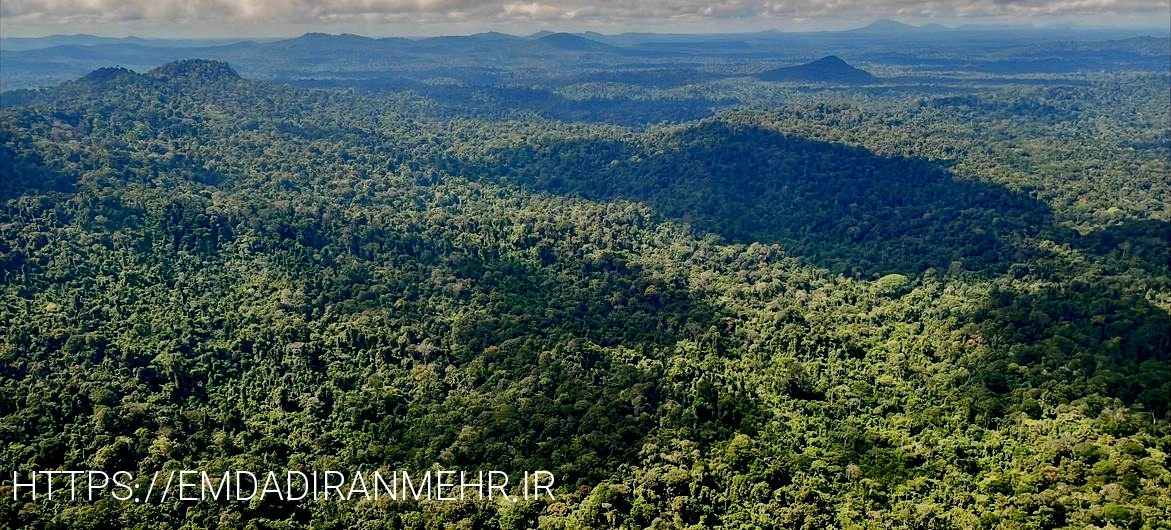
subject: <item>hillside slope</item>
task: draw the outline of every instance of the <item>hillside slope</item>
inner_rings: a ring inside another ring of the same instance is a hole
[[[0,113],[0,458],[17,470],[209,470],[457,470],[550,471],[556,475],[555,500],[437,502],[147,501],[0,498],[0,519],[16,527],[68,527],[87,520],[118,527],[445,528],[849,527],[871,519],[895,527],[1138,527],[1167,523],[1171,327],[1158,237],[1165,219],[1132,220],[1112,211],[1085,234],[1068,228],[1069,211],[1041,200],[1087,184],[1077,179],[1048,179],[1047,195],[962,173],[967,167],[833,142],[820,127],[839,135],[931,138],[932,125],[958,132],[968,117],[925,104],[898,117],[812,103],[643,130],[542,121],[435,120],[404,98],[304,89],[243,79],[226,63],[187,60],[141,74],[113,68],[37,93]],[[1132,149],[1098,150],[1096,179],[1113,178],[1112,167],[1132,168],[1123,177],[1159,194],[1159,159]],[[984,167],[974,146],[960,162]]]

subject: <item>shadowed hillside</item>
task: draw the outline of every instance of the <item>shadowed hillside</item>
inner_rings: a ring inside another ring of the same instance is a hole
[[[929,268],[946,269],[953,266],[990,273],[1003,270],[1020,250],[1013,242],[1039,232],[1052,224],[1050,210],[1038,201],[995,185],[961,179],[923,160],[879,156],[863,149],[781,134],[768,129],[730,125],[714,120],[642,143],[607,140],[571,140],[498,150],[471,170],[488,178],[499,177],[536,190],[597,200],[624,199],[645,202],[666,218],[691,225],[698,233],[712,232],[730,241],[779,243],[788,251],[834,271],[867,276],[897,271],[920,272]]]

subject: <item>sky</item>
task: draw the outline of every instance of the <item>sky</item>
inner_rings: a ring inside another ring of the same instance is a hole
[[[752,31],[775,29],[788,31],[848,29],[885,17],[913,24],[938,23],[949,25],[1062,25],[1171,28],[1171,0],[593,0],[22,0],[0,0],[0,38],[82,33],[111,36],[174,37],[266,37],[294,36],[310,31],[349,32],[373,36],[463,34],[489,30],[523,34],[542,29],[612,33],[631,31],[690,32]]]

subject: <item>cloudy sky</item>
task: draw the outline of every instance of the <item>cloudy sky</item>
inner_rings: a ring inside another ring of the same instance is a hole
[[[86,33],[115,36],[291,36],[309,31],[350,32],[377,36],[469,33],[490,30],[523,33],[540,29],[605,31],[658,31],[812,30],[854,27],[884,17],[912,23],[977,24],[1089,25],[1171,27],[1171,0],[645,0],[120,0],[0,0],[0,35],[8,37],[69,33]]]

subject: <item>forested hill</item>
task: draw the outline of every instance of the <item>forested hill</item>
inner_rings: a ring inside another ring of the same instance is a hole
[[[446,115],[423,93],[306,89],[245,79],[225,63],[191,59],[140,74],[111,67],[53,88],[6,95],[0,123],[0,456],[20,473],[43,469],[156,470],[168,469],[549,470],[556,474],[556,499],[501,502],[127,502],[13,501],[9,482],[0,482],[0,519],[14,527],[53,528],[89,521],[117,527],[371,528],[1156,528],[1170,522],[1171,321],[1167,256],[1165,76],[1129,74],[1067,87],[904,97],[784,93],[786,104],[721,113],[702,120],[634,129],[587,120]],[[737,86],[745,100],[768,100],[777,84]],[[733,90],[718,81],[693,91]]]
[[[758,75],[760,79],[768,81],[785,82],[809,82],[855,84],[874,83],[880,80],[866,71],[851,66],[837,56],[828,56],[806,64],[769,70]]]

